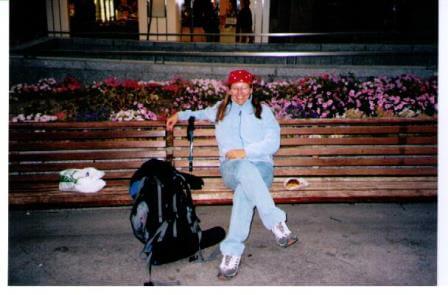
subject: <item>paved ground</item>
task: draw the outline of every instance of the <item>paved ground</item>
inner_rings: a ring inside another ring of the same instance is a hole
[[[269,232],[264,229],[257,215],[254,219],[239,275],[229,282],[218,281],[216,277],[219,260],[203,263],[191,263],[186,259],[173,263],[153,268],[153,280],[159,285],[167,283],[192,286],[235,285],[288,285],[292,286],[307,285],[435,285],[437,281],[437,203],[359,203],[355,204],[312,204],[280,205],[288,214],[288,225],[299,234],[300,242],[287,249],[278,248]],[[147,278],[145,263],[138,255],[142,245],[133,237],[128,220],[129,207],[111,208],[28,211],[10,211],[9,222],[8,285],[80,285],[84,286],[101,285],[141,285]],[[202,221],[202,229],[217,225],[227,226],[230,213],[230,206],[201,206],[196,209]],[[207,249],[207,255],[214,249]]]

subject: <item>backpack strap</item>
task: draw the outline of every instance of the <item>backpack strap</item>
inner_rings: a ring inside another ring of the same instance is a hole
[[[157,184],[157,189],[158,207],[158,215],[159,223],[162,223],[163,221],[162,201],[162,183],[158,177],[154,175],[155,176],[153,176]]]
[[[158,286],[177,286],[182,284],[179,281],[169,282],[153,281],[152,278],[152,265],[151,260],[148,264],[148,281],[144,282],[143,286],[156,286],[156,282]]]
[[[176,176],[180,178],[181,180],[180,182],[182,187],[185,191],[187,196],[186,200],[189,207],[194,208],[190,187],[189,183],[188,182],[184,176],[180,173],[176,172]],[[197,219],[200,223],[200,220],[193,210],[191,212],[195,219]],[[189,221],[190,223],[192,222],[190,221]]]
[[[198,252],[199,257],[203,262],[204,260],[204,259],[201,247],[200,246],[202,238],[202,232],[200,228],[198,226],[197,236],[198,234],[198,243],[199,247]],[[194,223],[197,225],[197,222]]]
[[[137,195],[139,195],[141,190],[143,187],[147,178],[145,175],[139,182],[137,190]]]
[[[154,239],[158,236],[158,241],[161,241],[163,238],[165,234],[168,227],[168,222],[166,221],[164,221],[159,227],[153,235],[150,240],[147,241],[142,251],[143,253],[148,254],[148,257],[151,257],[149,256],[152,252],[152,243]]]
[[[177,203],[176,193],[174,193],[172,197],[173,198],[172,203],[172,209],[175,216],[173,223],[173,237],[177,237],[177,220],[178,216]]]
[[[194,127],[195,118],[194,116],[190,116],[189,120],[188,118],[187,137],[190,143],[189,150],[189,158],[188,156],[189,162],[189,172],[192,172],[193,170],[193,149],[194,133],[195,125]]]
[[[152,271],[152,265],[151,261],[152,255],[152,251],[148,256],[147,264],[148,266],[148,276],[149,280],[146,282],[144,282],[144,286],[154,286],[154,283],[152,281],[152,275],[151,277]]]
[[[215,247],[215,249],[211,252],[207,258],[204,258],[202,252],[199,252],[199,251],[189,259],[189,262],[199,263],[203,263],[212,261],[216,259],[219,255],[221,252],[219,248],[220,247]]]

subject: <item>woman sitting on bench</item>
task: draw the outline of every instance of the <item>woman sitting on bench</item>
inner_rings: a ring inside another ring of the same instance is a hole
[[[225,184],[234,191],[232,212],[228,233],[224,241],[219,245],[223,258],[219,268],[218,279],[230,279],[237,274],[241,256],[244,250],[244,242],[248,236],[255,206],[258,211],[263,224],[267,229],[273,232],[278,245],[282,247],[288,247],[297,241],[297,237],[293,235],[286,225],[286,215],[284,211],[276,207],[269,190],[273,180],[273,155],[280,147],[280,127],[269,107],[260,103],[257,99],[252,97],[252,85],[254,76],[246,70],[237,70],[229,73],[227,81],[229,90],[224,99],[213,106],[203,110],[193,111],[188,110],[179,112],[167,119],[167,129],[171,131],[178,120],[187,120],[192,116],[199,120],[207,120],[215,123],[215,135],[219,146],[220,164],[220,171]]]

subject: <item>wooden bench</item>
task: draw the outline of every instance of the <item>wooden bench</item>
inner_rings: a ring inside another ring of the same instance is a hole
[[[281,147],[275,156],[274,182],[271,191],[276,202],[390,201],[423,200],[434,200],[437,195],[437,122],[432,119],[305,119],[281,121]],[[223,204],[231,202],[232,194],[224,185],[220,177],[217,145],[214,136],[214,126],[205,122],[197,122],[194,143],[194,167],[193,174],[205,177],[205,186],[203,190],[193,192],[196,203],[209,204]],[[188,171],[189,142],[186,137],[186,123],[175,126],[173,142],[173,163],[179,170]],[[303,189],[291,191],[285,189],[282,182],[289,177],[302,177],[309,182],[309,186]]]
[[[434,200],[437,195],[437,122],[431,119],[375,119],[365,120],[319,119],[307,120],[282,121],[282,134],[281,147],[275,157],[275,176],[272,192],[277,202],[317,202]],[[9,156],[9,203],[11,207],[69,207],[130,205],[131,200],[128,194],[129,180],[135,170],[146,160],[153,157],[172,161],[179,170],[188,172],[189,143],[186,138],[186,124],[178,124],[173,133],[166,134],[164,122],[105,122],[85,123],[62,122],[58,123],[10,123]],[[203,190],[194,191],[193,197],[196,204],[231,204],[232,192],[223,186],[218,167],[219,163],[213,125],[197,121],[194,145],[194,174],[204,177],[205,185]],[[98,193],[86,194],[58,191],[59,172],[68,168],[79,168],[94,167],[105,172],[106,187]],[[296,191],[288,191],[283,186],[283,181],[289,177],[304,177],[309,183],[309,187]]]
[[[63,207],[96,206],[127,205],[131,203],[128,191],[130,178],[136,169],[147,159],[153,157],[161,159],[167,159],[165,122],[98,122],[94,123],[82,122],[77,123],[69,122],[60,123],[10,123],[9,156],[9,204],[13,207]],[[96,194],[84,194],[73,192],[61,192],[58,187],[59,181],[59,171],[70,168],[84,168],[94,167],[105,172],[106,187]]]

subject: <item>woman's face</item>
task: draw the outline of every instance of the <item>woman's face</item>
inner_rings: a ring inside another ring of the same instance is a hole
[[[252,93],[252,89],[250,84],[243,82],[236,82],[238,83],[233,83],[230,87],[230,93],[232,101],[238,104],[238,105],[242,105],[248,100]]]

